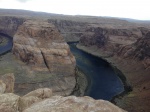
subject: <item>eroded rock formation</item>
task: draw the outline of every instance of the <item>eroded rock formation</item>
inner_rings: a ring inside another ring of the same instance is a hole
[[[123,28],[117,29],[118,28],[96,27],[91,27],[86,30],[88,32],[81,36],[80,42],[80,46],[81,45],[89,47],[93,47],[93,46],[97,47],[97,51],[98,51],[100,47],[102,49],[106,52],[108,52],[112,55],[115,55],[120,52],[119,51],[120,49],[121,51],[122,47],[129,46],[137,41],[137,39],[141,38],[142,36],[142,31],[141,33],[140,29],[136,28],[137,27],[128,29]],[[96,49],[95,47],[94,51]],[[109,54],[108,55],[109,57]]]
[[[19,96],[12,93],[6,93],[4,94],[0,94],[0,111],[3,112],[17,112],[18,110],[18,106]]]
[[[21,111],[22,112],[23,110],[29,107],[33,104],[37,102],[39,102],[47,98],[53,97],[52,96],[52,90],[48,88],[42,88],[32,91],[20,98],[18,102],[20,103],[18,103],[19,105],[19,109],[18,107],[19,111]]]
[[[131,28],[126,29],[126,28],[117,29],[113,28],[94,27],[92,28],[88,28],[86,34],[82,35],[80,42],[77,46],[81,49],[91,54],[102,58],[106,60],[113,65],[115,69],[116,66],[125,76],[126,78],[127,79],[123,78],[123,81],[127,81],[127,85],[131,84],[130,85],[133,89],[133,91],[128,95],[124,96],[121,100],[117,99],[115,100],[117,105],[118,105],[123,108],[125,108],[129,111],[139,111],[143,110],[144,111],[148,111],[149,109],[148,104],[149,100],[149,96],[148,94],[150,91],[148,88],[150,76],[149,74],[150,72],[150,57],[149,53],[150,49],[150,40],[149,29],[139,27]],[[145,97],[148,100],[144,101]],[[145,102],[143,103],[140,102]]]
[[[41,75],[42,75],[43,72],[49,74],[48,78],[53,78],[53,81],[48,82],[50,87],[52,86],[53,91],[56,92],[60,92],[60,94],[68,95],[70,94],[75,86],[75,68],[76,64],[74,56],[71,53],[69,47],[55,27],[51,24],[45,21],[35,20],[37,21],[31,20],[29,20],[25,22],[19,28],[13,38],[13,53],[16,57],[27,65],[30,72],[31,71],[37,73],[41,73]],[[37,78],[36,73],[35,76]],[[47,81],[47,77],[45,78]],[[40,76],[40,77],[44,77],[42,76]]]
[[[89,23],[76,21],[62,19],[58,20],[60,19],[49,19],[48,21],[49,23],[53,23],[61,33],[65,39],[66,42],[71,42],[75,41],[73,42],[79,41],[82,34],[85,33],[86,28],[88,24]]]
[[[36,112],[34,111],[43,112],[86,112],[84,111],[89,112],[93,111],[96,112],[127,112],[125,111],[111,103],[107,101],[101,100],[95,100],[92,98],[86,96],[84,97],[69,96],[65,97],[61,96],[54,96],[51,89],[47,88],[40,88],[30,92],[23,96],[22,97],[14,94],[15,93],[0,93],[0,112]],[[1,89],[2,85],[0,82],[0,87]]]
[[[18,28],[25,20],[25,18],[8,16],[1,16],[0,19],[0,33],[2,33],[6,34],[10,36],[13,36],[16,32]]]
[[[87,96],[83,97],[67,96],[69,97],[55,96],[47,95],[51,90],[47,88],[40,88],[40,89],[33,91],[30,93],[22,97],[19,96],[12,93],[0,94],[0,111],[3,112],[33,112],[37,111],[38,112],[89,112],[93,111],[94,112],[127,112],[125,111],[111,103],[107,101],[101,100],[95,100]],[[45,96],[47,97],[42,97],[41,99],[41,96]],[[38,92],[38,97],[37,95]],[[44,92],[41,92],[42,91]]]
[[[101,100],[95,100],[89,97],[80,97],[70,96],[66,97],[58,96],[54,96],[50,98],[34,104],[30,107],[24,110],[23,112],[31,112],[35,111],[46,112],[53,112],[51,111],[58,112],[92,112],[90,111],[97,112],[125,112],[125,111],[119,108],[107,101]]]

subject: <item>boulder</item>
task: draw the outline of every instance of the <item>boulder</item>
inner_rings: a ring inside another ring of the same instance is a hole
[[[4,94],[0,94],[0,112],[17,112],[18,110],[18,101],[20,97],[19,96],[12,93],[6,93]]]
[[[0,80],[0,94],[5,92],[6,88],[6,84],[2,82],[4,81]]]
[[[14,88],[15,78],[13,73],[7,73],[9,74],[2,75],[0,79],[4,82],[2,83],[5,83],[6,87],[5,93],[13,93],[14,92]]]
[[[52,96],[52,90],[48,88],[39,88],[39,89],[32,91],[25,95],[24,97],[34,96],[39,98],[42,99],[48,98]]]
[[[30,92],[19,99],[19,111],[22,111],[26,108],[30,106],[34,103],[38,102],[44,99],[48,98],[52,96],[52,90],[48,88],[41,88]]]
[[[53,97],[46,99],[40,102],[36,103],[32,105],[28,108],[23,111],[24,112],[35,112],[33,111],[38,112],[126,112],[113,104],[107,101],[101,100],[95,100],[91,98],[86,96],[84,97],[80,97],[70,96],[66,97],[58,96],[53,96]]]

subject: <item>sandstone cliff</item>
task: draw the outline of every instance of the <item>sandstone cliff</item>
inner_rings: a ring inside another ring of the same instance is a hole
[[[59,30],[60,32],[63,36],[64,37],[66,42],[74,42],[79,41],[82,34],[85,33],[85,30],[88,24],[89,23],[83,22],[79,22],[70,20],[60,19],[49,19],[48,21],[49,23],[53,23]]]
[[[1,16],[0,19],[0,33],[2,33],[6,34],[10,36],[13,36],[17,30],[20,25],[25,21],[25,18],[20,17],[19,19],[19,17],[7,16]]]
[[[127,80],[127,83],[131,85],[133,89],[133,91],[129,94],[125,96],[120,100],[119,98],[115,100],[116,104],[123,108],[125,108],[129,111],[136,111],[134,112],[141,111],[149,111],[150,109],[148,105],[149,99],[150,96],[148,95],[150,91],[149,87],[148,86],[150,83],[149,81],[150,77],[149,72],[150,74],[150,57],[149,53],[150,49],[150,42],[149,38],[150,36],[149,29],[138,27],[133,28],[129,29],[122,28],[118,29],[112,28],[94,27],[92,27],[87,29],[87,33],[81,36],[81,39],[77,47],[91,54],[102,58],[108,61],[114,68],[117,67],[124,74],[127,79],[123,79],[124,81]]]
[[[61,35],[53,25],[43,21],[37,20],[27,20],[19,27],[16,33],[13,38],[13,54],[20,60],[25,64],[23,68],[25,69],[28,75],[22,77],[27,77],[29,80],[20,81],[20,84],[16,84],[16,88],[19,89],[19,85],[23,84],[22,86],[29,83],[36,82],[42,86],[46,86],[46,85],[52,88],[54,92],[55,93],[65,95],[69,95],[72,91],[75,86],[75,66],[76,64],[74,56],[72,55],[68,46]],[[48,84],[44,84],[45,80]],[[37,75],[37,74],[41,74],[42,75]],[[22,90],[25,91],[27,90]]]

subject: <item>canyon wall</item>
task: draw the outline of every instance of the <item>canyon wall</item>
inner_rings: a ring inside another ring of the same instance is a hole
[[[150,75],[150,52],[149,54],[150,48],[150,36],[149,34],[150,30],[146,28],[141,27],[129,28],[128,29],[124,28],[116,28],[91,27],[86,30],[87,32],[86,34],[82,35],[79,43],[77,46],[78,48],[83,50],[91,54],[102,58],[109,62],[113,67],[114,68],[118,68],[121,72],[115,72],[119,75],[120,73],[124,75],[127,79],[121,78],[124,80],[122,81],[127,81],[126,83],[132,87],[133,91],[121,98],[117,98],[114,100],[118,106],[133,112],[145,111],[149,111],[149,92],[150,92],[149,87],[150,81],[149,83]],[[130,89],[131,91],[131,88],[127,88]]]
[[[84,22],[80,22],[69,20],[53,19],[49,19],[48,22],[54,24],[60,32],[65,39],[66,42],[74,42],[79,41],[82,34],[85,33],[85,30],[88,24],[89,23]]]
[[[0,33],[6,34],[10,36],[13,36],[17,30],[20,25],[25,21],[25,18],[20,17],[6,16],[1,16],[0,19]]]
[[[148,106],[147,106],[149,101],[147,98],[149,98],[149,94],[148,96],[149,91],[148,87],[149,83],[150,75],[149,76],[150,70],[150,57],[149,53],[150,49],[149,45],[150,39],[149,33],[150,29],[141,24],[136,24],[129,22],[121,20],[104,18],[97,18],[97,21],[96,19],[91,17],[89,22],[89,17],[81,18],[77,17],[76,19],[64,20],[59,19],[51,20],[48,21],[56,25],[59,30],[66,40],[67,41],[79,41],[78,48],[93,55],[97,56],[104,59],[110,63],[113,67],[114,69],[117,68],[122,72],[115,71],[119,76],[120,77],[125,77],[118,74],[123,74],[127,78],[122,78],[126,84],[125,85],[126,90],[129,91],[133,90],[130,94],[125,96],[121,99],[117,98],[115,100],[116,104],[121,107],[130,111],[148,111],[150,110]],[[80,35],[75,35],[74,32],[80,32]],[[144,99],[147,99],[145,102],[144,103]],[[84,21],[81,20],[84,18]],[[66,33],[69,32],[69,34]]]

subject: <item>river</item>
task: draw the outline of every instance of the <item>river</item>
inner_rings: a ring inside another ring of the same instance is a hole
[[[3,44],[5,45],[0,45],[0,55],[5,53],[11,50],[13,45],[13,41],[12,43],[13,39],[13,38],[5,34],[0,33],[0,36],[4,36],[2,37],[7,39],[7,43]]]
[[[116,74],[110,65],[105,61],[97,57],[91,55],[85,52],[80,50],[77,48],[75,43],[70,43],[72,44],[69,44],[71,51],[74,55],[76,59],[77,66],[82,70],[87,77],[89,81],[89,83],[86,93],[85,91],[85,95],[92,97],[95,99],[101,99],[110,101],[113,97],[119,94],[124,91],[124,87],[122,82],[118,76]]]
[[[70,44],[69,43],[71,51],[74,55],[76,59],[77,66],[82,70],[88,79],[89,85],[88,83],[88,87],[85,93],[85,95],[92,97],[95,99],[99,99],[110,100],[115,96],[119,94],[124,91],[124,87],[122,82],[119,78],[115,73],[109,64],[105,61],[101,59],[84,52],[76,48],[76,44],[74,43]],[[11,50],[12,49],[13,41],[12,37],[8,36],[9,35],[1,34],[0,32],[0,35],[4,37],[8,40],[7,43],[2,46],[0,46],[0,54],[3,54]]]

